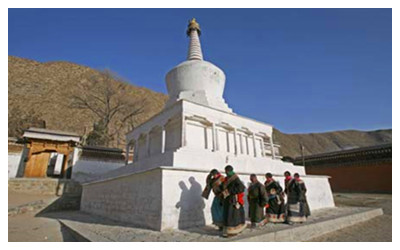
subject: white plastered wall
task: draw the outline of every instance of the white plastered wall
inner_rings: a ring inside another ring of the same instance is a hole
[[[19,165],[21,160],[22,152],[17,152],[19,153],[8,153],[8,178],[15,178],[17,175]]]
[[[133,225],[139,227],[160,230],[161,222],[161,202],[162,198],[161,183],[161,169],[154,170],[117,177],[117,178],[83,185],[81,208],[82,211],[94,214]]]
[[[78,159],[72,169],[72,176],[71,178],[79,182],[84,182],[92,179],[98,176],[100,176],[110,171],[115,170],[119,168],[124,166],[124,163],[122,162],[103,161],[97,160],[86,160]]]
[[[163,187],[162,192],[162,221],[161,230],[172,229],[182,229],[212,223],[211,214],[211,208],[213,197],[211,193],[208,200],[202,198],[201,193],[204,187],[206,177],[209,172],[201,171],[192,171],[185,169],[163,169],[162,174]],[[333,198],[327,176],[307,176],[302,177],[306,184],[307,190],[307,196],[309,205],[312,210],[323,208],[334,207]],[[238,174],[247,189],[249,181],[249,174]],[[284,176],[279,176],[274,178],[280,182],[281,186],[284,187]],[[264,183],[265,179],[263,173],[256,173],[260,182]],[[246,218],[248,215],[248,205],[245,203],[245,210]]]
[[[213,198],[212,193],[207,201],[201,197],[208,171],[166,167],[141,172],[131,173],[114,178],[83,185],[81,210],[115,220],[129,223],[135,226],[157,230],[178,229],[183,229],[212,223],[211,218],[211,206]],[[311,210],[334,207],[333,198],[327,176],[303,176],[307,189],[307,197]],[[237,173],[247,188],[249,181],[249,173]],[[263,183],[265,173],[257,172],[258,180]],[[283,175],[274,177],[284,186]],[[246,217],[248,214],[248,207],[245,203]],[[219,171],[223,172],[222,166]]]

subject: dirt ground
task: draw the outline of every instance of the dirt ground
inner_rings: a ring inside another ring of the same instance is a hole
[[[392,195],[388,194],[350,194],[344,193],[340,194],[336,193],[334,196],[336,206],[351,206],[374,207],[379,207],[383,209],[384,215],[378,217],[362,223],[331,233],[315,238],[310,241],[319,242],[392,242]]]
[[[57,197],[53,195],[43,195],[29,194],[13,192],[8,192],[8,206],[9,210],[10,208],[37,201],[42,200],[45,202],[50,202],[59,197]]]
[[[62,227],[60,223],[56,220],[42,217],[36,217],[37,211],[31,211],[29,212],[8,217],[8,242],[45,242],[74,241],[74,238],[69,233],[69,231]],[[9,209],[36,201],[43,201],[44,204],[50,204],[59,197],[52,195],[41,195],[12,192],[8,192],[8,207]]]
[[[28,213],[20,214],[16,216],[10,216],[8,219],[8,241],[11,242],[61,242],[65,241],[69,242],[75,240],[70,234],[57,220],[41,217],[35,217],[35,213],[30,212]]]

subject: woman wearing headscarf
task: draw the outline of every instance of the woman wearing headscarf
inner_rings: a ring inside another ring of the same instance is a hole
[[[245,186],[234,171],[232,166],[229,165],[225,167],[226,176],[227,175],[223,184],[223,189],[222,194],[224,198],[223,213],[224,220],[223,221],[224,225],[223,230],[223,236],[226,237],[232,236],[238,234],[243,231],[246,227],[245,219],[244,202],[244,196]]]
[[[304,181],[300,179],[299,173],[295,173],[293,179],[288,183],[287,194],[288,198],[287,207],[288,205],[287,213],[288,211],[287,217],[287,221],[289,224],[296,223],[300,223],[305,222],[307,218],[310,214],[310,210],[307,202],[306,195],[307,190]]]
[[[275,223],[284,222],[285,220],[285,207],[283,195],[283,190],[279,183],[273,179],[273,177],[271,173],[267,173],[266,176],[266,182],[264,183],[268,197],[268,205],[266,209],[266,216],[268,221],[271,222]]]
[[[206,180],[206,186],[202,194],[204,198],[208,199],[209,195],[211,191],[214,193],[214,196],[211,208],[211,212],[213,224],[217,226],[221,231],[223,227],[223,198],[221,192],[222,194],[223,183],[225,178],[224,177],[218,170],[214,169],[212,170],[211,170]]]

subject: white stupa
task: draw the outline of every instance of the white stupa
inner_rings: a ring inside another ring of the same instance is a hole
[[[163,111],[148,121],[135,129],[127,135],[127,152],[133,148],[135,153],[134,162],[130,164],[135,168],[146,169],[162,166],[168,166],[207,170],[217,167],[221,168],[228,163],[234,165],[236,170],[245,172],[270,171],[276,174],[281,174],[286,170],[290,170],[304,174],[304,168],[280,161],[279,150],[279,145],[274,144],[272,138],[273,126],[237,115],[228,106],[223,97],[226,76],[223,71],[212,63],[204,61],[199,38],[200,32],[199,24],[193,19],[189,24],[187,33],[190,38],[187,60],[175,67],[167,73],[166,80],[169,98]]]
[[[309,205],[312,210],[334,206],[332,194],[327,176],[312,176],[306,175],[304,167],[281,161],[279,154],[279,145],[274,144],[272,137],[273,126],[235,114],[228,106],[223,97],[225,82],[225,73],[212,63],[204,61],[199,38],[201,32],[199,24],[194,19],[189,22],[187,33],[190,38],[189,52],[186,60],[167,73],[166,79],[169,98],[163,110],[148,121],[127,134],[127,152],[133,149],[134,155],[133,162],[127,162],[127,166],[109,173],[99,180],[84,185],[81,206],[83,211],[131,223],[143,227],[158,230],[184,228],[212,223],[210,211],[212,197],[206,201],[200,196],[206,176],[211,169],[216,168],[222,171],[227,164],[232,165],[243,181],[247,181],[249,174],[254,173],[259,175],[262,182],[266,172],[272,172],[282,184],[284,171],[301,174],[308,188]]]

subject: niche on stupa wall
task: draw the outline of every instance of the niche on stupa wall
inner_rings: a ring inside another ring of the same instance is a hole
[[[142,159],[147,157],[146,137],[146,135],[145,134],[141,134],[138,139],[137,142],[137,153],[138,159]]]
[[[149,147],[150,155],[156,155],[162,153],[162,127],[160,126],[154,126],[149,133]]]
[[[192,116],[188,117],[185,117],[186,135],[186,146],[190,148],[211,151],[213,150],[212,125],[207,119],[199,116]]]
[[[217,143],[217,147],[220,152],[226,153],[230,153],[234,154],[234,128],[230,126],[231,125],[224,123],[220,123],[222,124],[217,124],[216,128],[216,132],[217,136],[216,135]]]
[[[166,134],[165,141],[165,147],[166,151],[175,150],[183,146],[182,143],[182,120],[181,116],[177,116],[172,118],[165,124],[165,130]]]

